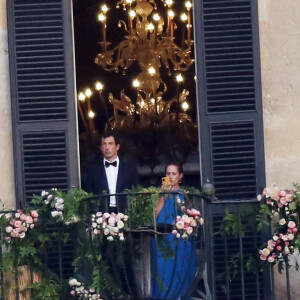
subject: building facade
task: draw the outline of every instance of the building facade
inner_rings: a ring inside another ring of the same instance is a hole
[[[300,8],[300,3],[296,0],[258,0],[259,43],[262,101],[263,113],[264,149],[265,165],[266,185],[271,186],[275,184],[281,187],[291,188],[293,182],[300,182],[298,168],[300,164],[300,158],[298,154],[300,143],[299,135],[300,123],[298,116],[300,112],[300,103],[297,98],[300,93],[300,62],[299,55],[300,39],[299,26],[300,20],[297,14]],[[0,112],[0,129],[1,143],[0,158],[2,169],[0,176],[0,198],[6,205],[14,207],[19,199],[20,182],[19,178],[21,173],[19,166],[14,164],[13,150],[12,123],[15,122],[14,130],[22,130],[18,126],[18,122],[11,109],[12,99],[10,77],[11,72],[9,64],[8,41],[8,26],[7,9],[11,0],[0,0],[0,56],[1,74],[0,89],[2,97],[2,102]],[[275,274],[275,293],[276,299],[282,299],[285,287],[284,275]],[[300,275],[296,272],[291,278],[292,282],[292,299],[300,298],[297,289],[297,279]],[[50,125],[54,128],[63,128],[54,121],[44,125],[46,130]],[[75,88],[67,84],[69,90],[65,91],[71,99]],[[76,178],[71,178],[67,184],[76,185]],[[195,6],[200,5],[200,1],[195,1]],[[70,147],[76,147],[77,140]],[[69,128],[65,127],[64,132],[69,132]],[[25,131],[34,129],[28,126]],[[76,131],[75,123],[71,126]],[[247,1],[233,1],[237,2],[249,2]],[[72,45],[67,48],[72,50]],[[69,74],[73,74],[71,69]],[[76,155],[72,159],[76,160]],[[75,177],[79,177],[77,173]]]

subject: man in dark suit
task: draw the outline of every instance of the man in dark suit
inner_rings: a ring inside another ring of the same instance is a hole
[[[120,148],[120,142],[117,136],[112,132],[105,132],[101,139],[100,149],[103,155],[103,160],[90,168],[87,173],[86,183],[84,187],[87,192],[91,192],[97,195],[103,194],[104,191],[111,194],[120,193],[126,189],[130,189],[133,185],[138,185],[139,181],[137,170],[135,166],[118,158],[118,151]],[[109,196],[109,208],[110,212],[124,211],[127,207],[126,197],[122,196],[117,197],[113,196]]]

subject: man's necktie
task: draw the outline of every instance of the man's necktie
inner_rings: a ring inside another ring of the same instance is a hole
[[[112,165],[112,166],[117,167],[117,161],[111,162],[105,161],[105,166],[106,168]]]

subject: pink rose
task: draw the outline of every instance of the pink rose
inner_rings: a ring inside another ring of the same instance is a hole
[[[293,228],[288,228],[287,232],[289,233],[293,233]]]
[[[195,209],[190,209],[192,210],[187,210],[188,213],[192,216],[200,216],[201,215],[200,211],[199,211]]]
[[[291,228],[295,228],[296,227],[296,223],[293,221],[289,221],[288,223],[288,227]]]
[[[30,213],[33,219],[34,218],[38,218],[38,212],[35,210],[31,211]]]
[[[31,216],[27,216],[25,220],[26,223],[28,224],[32,224],[33,222],[33,218]]]
[[[285,197],[286,195],[286,191],[284,190],[280,190],[279,193],[280,198],[281,197]]]
[[[190,222],[190,226],[195,227],[197,226],[197,224],[195,220],[193,219],[191,219]]]
[[[274,263],[275,259],[273,256],[269,256],[271,257],[268,257],[268,262],[272,263],[273,261]]]
[[[176,235],[178,233],[177,230],[172,230],[172,234]]]
[[[15,220],[14,226],[18,228],[22,226],[22,222],[18,220],[16,222]]]
[[[276,250],[278,251],[282,251],[282,247],[278,245],[277,247],[276,245]]]
[[[193,233],[193,228],[192,227],[188,227],[186,231],[187,234],[189,235]]]
[[[21,214],[23,215],[20,215],[20,220],[23,221],[26,219],[26,215],[25,214]]]
[[[176,224],[176,228],[180,230],[184,228],[184,222],[182,221],[177,221]]]
[[[7,226],[9,227],[6,227],[6,231],[7,233],[11,233],[13,229],[11,226]]]
[[[261,254],[260,257],[261,260],[266,260],[267,259],[266,256],[265,256]]]
[[[23,214],[23,211],[20,209],[18,209],[17,212],[18,213],[21,215]]]
[[[280,199],[280,203],[284,205],[287,203],[286,198],[285,197],[281,197]]]
[[[70,291],[70,293],[73,297],[74,296],[76,295],[76,292],[77,291],[74,290]]]
[[[38,221],[38,218],[34,218],[33,221],[35,223],[39,222]]]
[[[288,240],[288,236],[287,235],[283,235],[282,238],[283,241],[287,241]]]
[[[183,215],[182,217],[182,221],[185,223],[189,224],[190,223],[190,219],[187,215]]]
[[[294,238],[294,234],[290,233],[292,234],[288,234],[288,238],[289,240],[293,240]]]
[[[278,207],[281,208],[284,206],[282,205],[284,204],[278,203]]]
[[[293,228],[293,232],[294,234],[298,232],[298,230],[295,226],[295,228]]]

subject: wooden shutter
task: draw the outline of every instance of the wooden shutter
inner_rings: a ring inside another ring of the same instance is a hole
[[[77,112],[74,81],[74,55],[71,1],[59,0],[7,0],[11,86],[14,151],[17,207],[31,200],[32,194],[38,194],[42,190],[55,187],[59,189],[66,190],[72,186],[79,186],[77,122]]]
[[[265,184],[264,144],[263,135],[262,104],[261,92],[257,0],[194,0],[194,20],[198,108],[200,135],[201,171],[202,184],[208,180],[215,185],[218,201],[210,206],[210,213],[207,220],[209,230],[207,235],[211,249],[209,256],[209,271],[211,291],[215,300],[267,299],[270,286],[269,274],[263,278],[245,272],[244,281],[237,277],[230,285],[227,294],[222,288],[223,282],[217,280],[225,271],[226,260],[230,258],[232,254],[240,252],[245,256],[259,247],[261,237],[254,232],[247,232],[245,237],[227,240],[218,235],[213,235],[218,231],[226,208],[233,202],[233,207],[240,205],[244,206],[240,202],[255,202],[257,194],[261,192]]]
[[[264,186],[265,182],[263,132],[259,52],[258,33],[257,0],[220,0],[216,1],[208,0],[195,1],[195,26],[199,114],[201,151],[202,161],[202,178],[204,182],[208,180],[214,183],[218,199],[229,200],[254,199]]]

